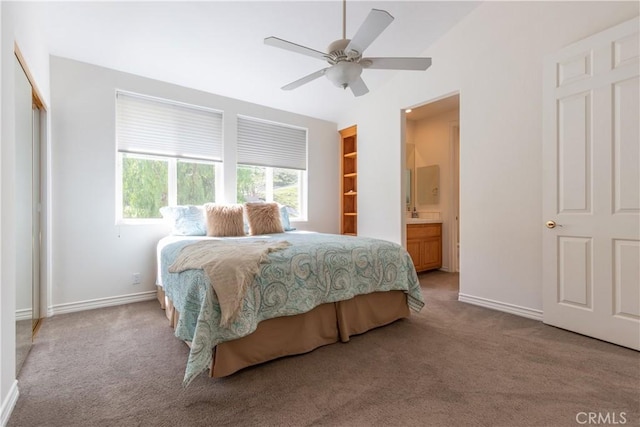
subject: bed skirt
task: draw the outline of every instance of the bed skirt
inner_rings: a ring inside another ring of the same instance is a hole
[[[219,344],[214,348],[210,376],[215,377],[222,377],[230,375],[244,368],[262,363],[282,357],[307,353],[319,347],[340,341],[348,342],[350,337],[410,316],[406,294],[402,291],[389,291],[359,295],[349,300],[323,304],[306,313],[265,320],[259,323],[256,330],[248,336]],[[158,286],[157,293],[159,302],[173,328],[177,324],[179,313],[165,294],[162,287]]]

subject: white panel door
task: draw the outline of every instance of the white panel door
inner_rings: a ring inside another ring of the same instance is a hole
[[[604,31],[565,48],[546,59],[544,72],[543,213],[543,319],[545,323],[624,346],[640,350],[640,149],[639,22],[637,18]]]

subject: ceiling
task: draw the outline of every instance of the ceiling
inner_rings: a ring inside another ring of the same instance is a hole
[[[415,121],[426,119],[443,113],[449,111],[459,109],[459,93],[451,96],[416,107],[413,107],[409,113],[406,113],[406,120]]]
[[[72,2],[23,3],[39,22],[50,54],[69,58],[246,101],[336,122],[356,101],[350,91],[334,87],[327,79],[321,78],[292,91],[283,91],[279,87],[326,66],[326,62],[262,44],[265,37],[274,36],[322,51],[333,41],[342,37],[342,1],[287,1],[103,2]],[[396,18],[366,51],[366,56],[421,56],[429,46],[477,6],[478,2],[442,1],[355,1],[347,1],[347,38],[352,36],[372,8],[384,9]],[[429,73],[421,71],[364,70],[363,77],[371,92],[382,86],[398,72]]]

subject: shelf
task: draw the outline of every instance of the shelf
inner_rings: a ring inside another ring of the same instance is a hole
[[[348,128],[340,130],[340,192],[343,196],[340,196],[340,232],[344,235],[356,236],[358,219],[357,212],[357,182],[358,170],[357,163],[358,159],[357,154],[357,129],[355,125]]]

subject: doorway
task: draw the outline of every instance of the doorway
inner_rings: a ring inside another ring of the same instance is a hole
[[[455,93],[404,110],[404,136],[406,169],[402,172],[406,188],[406,206],[403,210],[416,211],[419,218],[442,221],[442,271],[456,273],[460,271],[459,254],[460,236],[459,217],[459,157],[460,149],[459,138],[460,130],[459,115],[460,95]],[[439,193],[437,198],[425,198],[418,195],[420,186],[418,169],[425,169],[436,165],[439,172]]]

